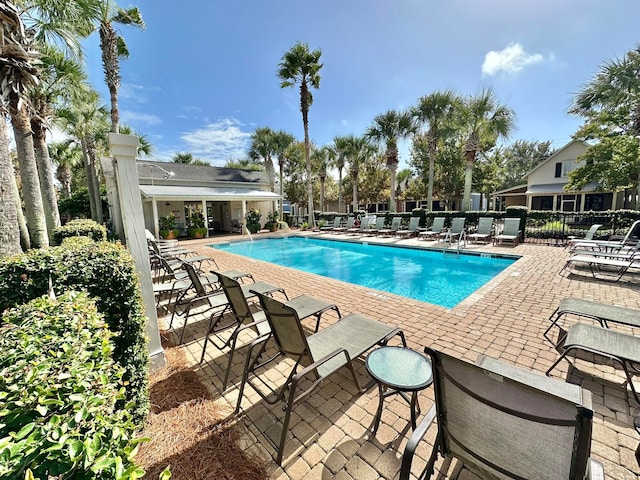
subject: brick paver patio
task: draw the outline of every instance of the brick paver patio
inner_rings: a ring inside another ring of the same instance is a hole
[[[558,275],[569,253],[561,248],[528,244],[516,246],[471,245],[470,249],[520,255],[521,259],[456,307],[448,309],[208,248],[208,244],[232,239],[226,236],[204,240],[181,242],[203,254],[214,257],[221,270],[237,269],[252,273],[256,280],[264,280],[284,288],[290,297],[306,294],[336,303],[343,314],[357,312],[403,329],[409,346],[420,351],[428,345],[473,362],[479,354],[485,354],[543,374],[559,355],[542,335],[548,324],[548,318],[563,297],[572,296],[640,309],[640,277],[627,275],[620,283],[595,279],[586,271],[566,276]],[[374,438],[370,431],[378,400],[376,387],[359,396],[348,373],[345,369],[324,382],[310,397],[294,407],[282,468],[274,462],[275,450],[264,436],[278,440],[283,413],[280,405],[267,405],[250,387],[246,391],[238,424],[242,431],[242,443],[250,452],[265,460],[271,479],[393,479],[398,477],[402,453],[410,432],[408,405],[396,396],[387,399],[380,426]],[[634,416],[640,415],[640,408],[627,392],[623,371],[602,359],[582,355],[571,369],[567,362],[562,362],[553,373],[554,377],[582,385],[593,393],[594,418],[592,456],[604,463],[607,478],[621,480],[639,480],[640,472],[634,453],[640,439],[632,427]],[[236,402],[246,349],[236,352],[228,389],[221,393],[227,355],[209,344],[206,359],[200,369],[204,379],[231,415]],[[184,348],[196,366],[200,358],[207,321],[195,319],[187,325]],[[437,468],[446,472],[446,478],[475,479],[459,465],[443,465],[439,460]],[[414,462],[414,472],[424,465],[432,446],[424,441]],[[429,388],[419,394],[423,414],[433,405],[433,389]],[[369,242],[435,245],[429,242],[366,237]],[[282,377],[282,369],[272,368],[264,377],[276,384]],[[333,311],[323,314],[321,326],[335,322],[337,318]],[[358,364],[361,379],[367,380],[364,365]],[[307,319],[304,325],[312,329],[315,319]],[[434,431],[427,436],[432,442]]]

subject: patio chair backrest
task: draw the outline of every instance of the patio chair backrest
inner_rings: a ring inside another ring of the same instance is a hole
[[[504,218],[504,226],[502,234],[505,235],[511,235],[515,236],[519,235],[520,231],[520,218]]]
[[[493,217],[480,217],[478,222],[478,226],[477,233],[481,235],[489,235],[492,233],[493,223]]]
[[[202,283],[197,271],[193,265],[184,261],[182,267],[186,270],[191,281],[194,289],[195,289],[198,297],[207,297],[207,292]]]
[[[218,272],[212,272],[217,276],[234,315],[239,323],[247,323],[252,321],[252,314],[241,286],[238,281]]]
[[[445,218],[443,217],[435,217],[432,224],[431,229],[432,232],[440,232],[443,230],[445,222]]]
[[[402,218],[397,216],[396,216],[394,217],[393,217],[390,228],[391,230],[395,230],[399,229],[401,224]]]
[[[354,220],[355,222],[355,217],[348,217],[347,219],[345,228],[350,229],[348,228],[353,228]]]
[[[455,217],[452,222],[451,233],[458,234],[463,232],[465,224],[466,218],[464,217]]]
[[[292,359],[300,365],[307,366],[314,362],[307,339],[299,318],[295,310],[281,302],[269,296],[257,293],[261,305],[271,329],[276,345],[282,354]]]
[[[334,219],[333,228],[339,228],[341,220],[341,218],[340,216],[336,216]]]
[[[482,478],[510,479],[514,478],[557,479],[584,479],[590,453],[592,416],[590,392],[580,387],[517,368],[487,357],[481,357],[483,361],[475,365],[433,350],[425,348],[432,359],[439,442],[445,456],[455,456]]]
[[[419,226],[420,217],[411,217],[409,221],[408,228],[409,231],[416,231]]]
[[[584,240],[592,240],[596,232],[602,225],[603,224],[593,224],[587,231],[585,234]]]
[[[385,217],[386,216],[377,216],[376,218],[375,225],[375,229],[378,230],[382,229],[384,227]]]

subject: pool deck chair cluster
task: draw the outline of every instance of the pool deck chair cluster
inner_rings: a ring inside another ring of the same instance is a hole
[[[585,479],[596,480],[605,479],[602,464],[590,458],[592,423],[591,392],[578,386],[549,378],[481,355],[475,365],[426,347],[425,352],[431,356],[434,380],[435,403],[409,439],[403,455],[400,480],[410,480],[415,450],[435,422],[438,426],[434,445],[425,469],[417,479],[431,479],[438,454],[445,458],[457,458],[472,472],[481,478],[555,480],[563,479],[580,480]]]
[[[308,396],[320,382],[344,367],[349,368],[358,391],[364,392],[354,368],[353,361],[375,346],[386,344],[392,337],[399,335],[404,346],[406,344],[403,332],[396,328],[355,313],[344,316],[337,322],[309,336],[305,332],[295,309],[275,299],[261,294],[257,294],[272,332],[272,336],[259,338],[252,343],[246,358],[244,373],[238,396],[235,414],[240,412],[245,386],[251,386],[269,405],[285,402],[283,425],[277,452],[277,463],[281,465],[291,413],[294,405]],[[293,365],[284,383],[279,387],[273,388],[257,373],[279,357],[289,358]],[[266,360],[262,358],[271,338],[277,346],[277,353]]]

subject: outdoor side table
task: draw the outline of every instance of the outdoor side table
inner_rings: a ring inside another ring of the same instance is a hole
[[[376,434],[381,418],[384,399],[397,393],[410,404],[412,429],[416,429],[416,417],[420,410],[417,399],[417,393],[431,385],[433,381],[432,367],[429,359],[420,353],[405,347],[385,346],[373,351],[367,356],[366,363],[367,372],[377,381],[379,393],[379,402],[373,426],[373,434]]]

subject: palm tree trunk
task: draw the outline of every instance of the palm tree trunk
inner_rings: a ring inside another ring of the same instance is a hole
[[[273,192],[275,191],[275,172],[273,162],[271,158],[267,156],[264,163],[265,167],[265,171],[269,179],[270,191]]]
[[[50,241],[53,239],[53,229],[61,225],[54,180],[53,166],[49,154],[46,142],[46,128],[40,119],[32,117],[31,122],[32,131],[39,176],[42,192],[42,197],[47,228]]]
[[[310,145],[308,129],[308,94],[306,85],[303,81],[300,87],[301,93],[301,98],[304,133],[305,153],[305,160],[307,180],[307,190],[309,219],[309,226],[311,229],[315,228],[315,221],[313,207],[313,193],[311,171],[310,149]]]
[[[427,199],[427,211],[432,211],[433,199],[434,172],[435,168],[436,143],[431,141],[429,144],[429,162]]]
[[[6,123],[4,118],[0,118],[0,257],[21,253],[20,236],[15,233],[19,231],[18,210],[21,209],[19,201],[16,197],[17,186],[14,191],[15,182],[14,171],[9,152],[9,148],[8,135]]]
[[[284,163],[283,161],[279,159],[279,184],[280,206],[280,218],[283,219],[283,175]]]
[[[472,185],[473,177],[472,179],[475,156],[476,152],[474,151],[466,151],[465,154],[466,162],[465,177],[463,198],[461,207],[460,211],[464,212],[471,209],[471,195]]]
[[[338,202],[338,212],[342,214],[343,208],[343,200],[342,179],[342,168],[338,168],[339,177],[338,186],[338,191],[339,195]]]
[[[99,178],[96,165],[98,164],[97,153],[97,149],[95,144],[95,140],[90,136],[87,140],[87,149],[88,157],[90,160],[90,175],[91,173],[90,181],[92,182],[95,202],[96,206],[96,217],[94,220],[99,223],[103,223],[104,217],[102,207],[102,201]]]
[[[13,93],[10,105],[11,120],[14,134],[22,184],[22,191],[31,245],[35,248],[45,247],[49,245],[40,185],[35,155],[32,132],[28,115],[24,103],[18,110],[19,100],[17,95]]]
[[[320,208],[321,212],[325,212],[325,185],[326,177],[322,176],[320,180],[321,180],[320,202]]]
[[[352,205],[354,214],[358,207],[358,177],[357,172],[352,172],[352,176],[353,188],[352,186],[353,201]]]
[[[118,89],[121,81],[119,73],[117,44],[118,45],[117,33],[109,22],[102,22],[99,31],[103,65],[105,76],[105,81],[109,89],[111,106],[111,132],[115,133],[119,133],[119,118],[118,95]]]
[[[388,165],[390,173],[390,203],[389,207],[391,212],[397,212],[396,197],[396,179],[397,161],[396,163],[392,163]]]

